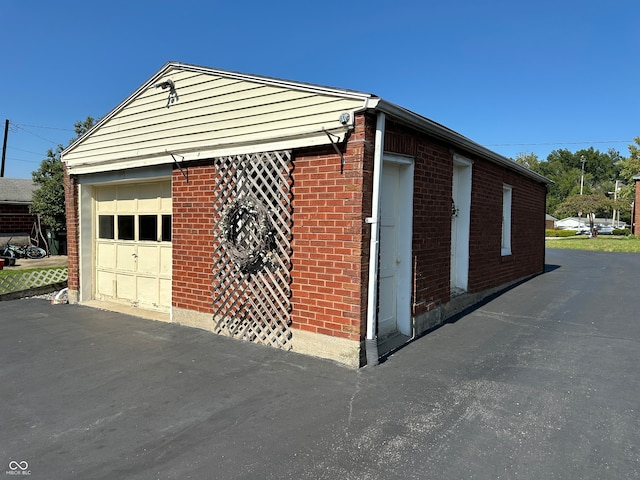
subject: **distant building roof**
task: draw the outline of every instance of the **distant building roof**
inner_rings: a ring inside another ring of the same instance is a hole
[[[5,204],[31,204],[33,193],[37,188],[31,179],[17,179],[0,177],[0,203]]]
[[[579,225],[589,225],[589,219],[585,217],[586,218],[572,217],[567,217],[556,221],[556,225],[559,227],[568,227],[570,228]],[[594,218],[594,225],[613,225],[613,220],[609,218]],[[616,222],[616,225],[619,225],[621,229],[626,227],[626,222]]]

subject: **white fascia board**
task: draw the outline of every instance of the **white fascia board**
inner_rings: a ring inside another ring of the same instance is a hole
[[[9,205],[28,206],[32,204],[32,202],[30,201],[20,201],[4,200],[0,200],[0,205]],[[4,213],[0,214],[1,215],[8,215],[6,216],[13,215],[31,215],[31,213],[21,213],[14,212],[10,213]]]
[[[348,130],[343,128],[339,130],[335,129],[316,132],[312,135],[307,135],[296,138],[271,139],[264,142],[254,142],[246,144],[237,144],[219,145],[189,150],[173,150],[169,147],[165,151],[143,157],[133,157],[114,160],[112,159],[99,162],[81,162],[75,161],[67,164],[67,169],[70,174],[78,175],[152,166],[175,163],[172,155],[178,157],[178,162],[186,162],[227,156],[258,153],[268,151],[285,150],[326,145],[331,143],[325,132],[330,133],[334,138],[334,142],[339,143],[343,141]]]
[[[368,104],[369,108],[384,112],[390,117],[447,142],[501,165],[518,172],[541,183],[547,184],[552,183],[549,179],[520,165],[513,161],[487,148],[440,124],[397,105],[393,104],[382,99],[371,100]]]

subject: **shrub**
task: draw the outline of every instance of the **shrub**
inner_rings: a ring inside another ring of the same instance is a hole
[[[612,233],[614,235],[624,236],[628,236],[631,235],[631,231],[629,228],[625,228],[623,229],[614,229]]]
[[[575,236],[577,232],[574,230],[565,230],[547,229],[545,233],[546,237],[570,237]]]

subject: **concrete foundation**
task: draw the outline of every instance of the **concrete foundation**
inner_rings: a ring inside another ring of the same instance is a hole
[[[481,302],[494,295],[509,289],[531,278],[531,275],[527,277],[483,291],[475,293],[463,293],[457,296],[453,296],[449,302],[413,318],[414,332],[414,337],[418,337],[431,330],[443,324],[449,319],[469,308]]]
[[[361,365],[361,342],[335,337],[294,329],[292,337],[292,351],[299,353],[329,359],[345,365],[352,368],[359,368]]]

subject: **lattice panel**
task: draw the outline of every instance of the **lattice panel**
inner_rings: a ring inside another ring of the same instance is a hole
[[[58,283],[68,280],[68,267],[60,267],[58,268],[51,268],[39,270],[13,271],[9,270],[5,271],[0,271],[0,294],[16,292]]]
[[[214,201],[217,222],[213,274],[213,300],[215,331],[222,334],[284,349],[290,349],[291,277],[291,207],[292,161],[290,151],[273,152],[216,158],[217,175],[214,191],[217,195]],[[244,253],[243,262],[238,258]]]

